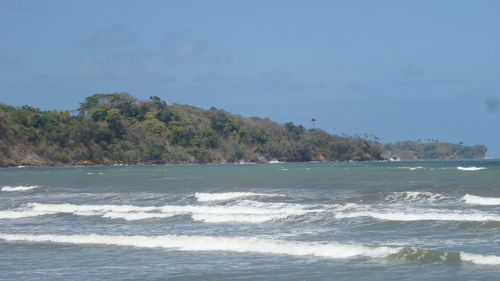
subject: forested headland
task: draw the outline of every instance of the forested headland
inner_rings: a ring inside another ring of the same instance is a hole
[[[487,147],[480,145],[474,147],[433,141],[428,143],[406,142],[384,145],[374,140],[354,137],[332,135],[320,129],[307,129],[291,122],[279,124],[266,118],[251,117],[247,118],[214,108],[206,110],[190,106],[174,104],[169,105],[163,100],[155,96],[140,101],[127,93],[97,94],[87,97],[75,111],[45,111],[29,106],[15,107],[0,103],[0,166],[33,165],[61,165],[195,163],[266,162],[271,160],[286,161],[358,161],[381,160],[392,158],[419,159],[484,158]]]

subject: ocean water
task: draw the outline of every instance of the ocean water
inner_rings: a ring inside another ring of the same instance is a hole
[[[500,160],[470,161],[300,163],[84,167],[25,167],[0,169],[0,280],[345,280],[500,280]]]

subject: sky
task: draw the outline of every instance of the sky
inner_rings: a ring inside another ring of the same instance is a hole
[[[500,158],[500,1],[421,0],[417,1],[394,0],[308,1],[217,1],[152,1],[100,0],[72,1],[0,0],[0,102],[16,106],[29,105],[46,110],[74,110],[88,96],[97,93],[127,92],[141,100],[157,95],[169,103],[187,104],[204,108],[214,107],[245,116],[257,116],[283,123],[291,121],[312,128],[311,118],[316,118],[316,127],[335,134],[368,134],[377,136],[385,143],[405,140],[432,139],[469,145],[482,144],[488,146],[487,156]]]

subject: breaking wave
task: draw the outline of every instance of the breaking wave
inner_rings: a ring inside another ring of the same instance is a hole
[[[134,236],[112,235],[35,235],[13,234],[0,234],[0,239],[7,241],[45,242],[79,244],[87,244],[108,245],[142,247],[147,248],[161,248],[182,251],[225,251],[243,253],[253,253],[298,256],[313,256],[327,258],[342,259],[359,257],[378,258],[383,258],[397,253],[402,249],[397,247],[375,246],[368,246],[356,244],[323,243],[307,242],[297,242],[249,237],[228,237],[206,236],[180,236],[176,235],[154,236]]]
[[[20,218],[33,217],[45,215],[48,215],[48,213],[44,212],[40,212],[31,210],[21,211],[15,211],[4,210],[0,211],[0,219],[16,219]]]
[[[21,191],[25,191],[35,189],[40,187],[38,185],[34,185],[32,186],[3,186],[1,189],[1,191],[12,192]]]
[[[500,256],[490,255],[484,255],[461,252],[460,255],[461,260],[472,263],[480,265],[500,265]]]
[[[460,255],[457,253],[450,253],[431,250],[427,250],[419,249],[411,247],[403,248],[403,249],[397,253],[391,256],[391,258],[404,261],[415,263],[429,264],[444,263],[456,263],[460,262]]]
[[[433,201],[445,198],[442,194],[428,192],[408,191],[406,192],[392,192],[384,196],[384,201],[395,202],[406,202],[411,201],[409,202],[420,201]]]
[[[117,219],[122,219],[130,221],[157,218],[166,218],[181,215],[189,215],[196,221],[215,223],[229,222],[258,223],[280,219],[292,216],[302,215],[313,212],[325,211],[321,209],[307,209],[308,206],[284,203],[266,203],[251,201],[243,201],[239,205],[223,206],[174,205],[169,205],[156,207],[152,206],[114,205],[90,205],[58,204],[30,203],[18,209],[0,211],[0,218],[7,219],[12,219],[64,213],[83,216],[100,216],[104,218]]]
[[[486,205],[500,205],[500,198],[486,197],[477,196],[468,194],[462,197],[462,200],[466,202],[465,203],[469,204]]]
[[[224,201],[243,198],[256,197],[279,197],[284,195],[274,194],[255,193],[249,192],[235,192],[213,193],[201,193],[197,192],[194,196],[196,197],[197,201],[201,202],[220,201]]]
[[[412,212],[377,212],[365,211],[355,212],[339,213],[335,214],[336,219],[340,219],[362,217],[369,217],[382,220],[399,221],[470,221],[475,222],[496,221],[500,221],[500,215],[494,214],[476,212],[474,213],[454,212],[450,210],[449,212],[442,212],[435,210],[433,211],[428,211],[424,213]]]
[[[459,170],[464,171],[475,171],[487,169],[484,167],[462,167],[460,166],[456,168]]]
[[[0,240],[9,241],[20,241],[44,243],[63,243],[81,245],[100,245],[123,246],[146,248],[159,248],[176,251],[208,252],[221,251],[243,253],[251,253],[277,255],[302,256],[311,256],[336,259],[369,258],[385,258],[402,261],[428,264],[433,263],[468,262],[480,265],[500,265],[500,256],[465,253],[451,253],[418,249],[410,247],[373,246],[358,244],[344,244],[333,242],[326,243],[290,241],[249,237],[194,236],[178,235],[148,236],[104,235],[89,234],[79,235],[58,235],[0,234]]]

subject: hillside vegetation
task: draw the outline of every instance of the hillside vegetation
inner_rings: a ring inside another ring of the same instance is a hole
[[[318,129],[309,130],[290,122],[282,125],[269,120],[255,117],[246,118],[213,108],[206,110],[184,105],[169,105],[162,99],[155,97],[141,101],[126,93],[114,93],[112,94],[96,94],[86,98],[75,111],[43,111],[29,106],[17,107],[0,104],[0,166],[25,165],[56,165],[128,163],[133,164],[164,163],[196,163],[263,162],[275,159],[281,161],[316,161],[379,160],[383,159],[382,154],[393,148],[360,138],[343,137],[332,135]],[[475,151],[471,153],[467,152],[458,155],[471,158],[484,157],[484,151]],[[416,153],[417,157],[426,156],[443,156],[435,154]],[[458,145],[461,149],[468,151],[469,147]],[[396,145],[399,150],[406,148]]]
[[[415,141],[407,141],[384,145],[384,152],[382,155],[385,159],[398,158],[404,160],[431,159],[471,159],[484,158],[487,149],[484,145],[466,146],[459,144],[446,143],[437,141],[436,140],[426,143]]]

